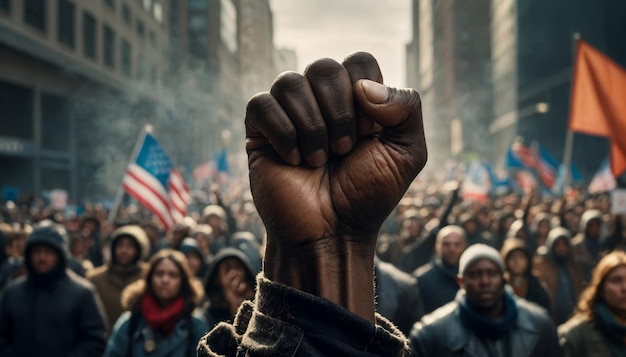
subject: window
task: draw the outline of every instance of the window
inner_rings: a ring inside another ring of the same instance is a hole
[[[122,43],[122,72],[125,76],[130,77],[132,76],[132,49],[130,44],[127,40],[123,40]]]
[[[105,4],[110,8],[114,10],[115,6],[115,1],[113,0],[105,0]]]
[[[156,50],[157,46],[156,35],[154,31],[151,30],[149,33],[149,37],[150,43]]]
[[[4,81],[0,81],[0,108],[2,108],[2,136],[5,136],[31,140],[33,139],[33,100],[34,94],[32,89],[12,84]],[[5,171],[4,167],[0,171]]]
[[[137,23],[136,27],[137,33],[141,38],[144,38],[145,36],[145,29],[143,21],[137,19]]]
[[[10,12],[11,8],[11,0],[0,0],[0,9],[7,11],[5,12]]]
[[[95,60],[96,56],[97,41],[96,32],[96,21],[94,17],[89,14],[86,11],[83,15],[83,47],[84,55]]]
[[[25,0],[24,5],[24,21],[35,28],[45,32],[46,28],[46,0]]]
[[[103,40],[104,48],[104,61],[105,65],[111,68],[115,68],[115,34],[112,28],[106,25],[104,27],[104,42]]]
[[[58,150],[65,151],[69,149],[69,132],[70,128],[69,124],[68,102],[65,98],[45,93],[42,92],[41,99],[42,133],[42,147],[46,149]]]
[[[131,26],[131,21],[132,23],[131,16],[131,11],[128,5],[127,4],[123,4],[122,13],[123,19],[125,24],[129,26]]]
[[[58,5],[58,41],[64,44],[73,49],[75,46],[75,27],[74,29],[75,21],[75,8],[74,4],[66,0],[59,0]]]
[[[203,10],[208,8],[208,0],[189,0],[188,5],[189,10]]]
[[[143,55],[140,53],[138,56],[137,62],[137,66],[136,70],[137,78],[140,82],[141,81],[144,79],[145,73],[145,61]]]

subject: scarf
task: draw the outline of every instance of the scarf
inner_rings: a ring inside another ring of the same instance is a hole
[[[597,317],[599,326],[605,333],[609,338],[621,346],[626,346],[626,326],[618,320],[608,308],[604,302],[598,302],[595,307],[594,311]]]
[[[434,266],[438,269],[446,276],[453,280],[456,284],[457,279],[458,269],[458,264],[457,266],[453,266],[446,263],[440,258],[436,258],[435,260],[434,258]]]
[[[468,304],[466,294],[459,294],[456,299],[460,308],[460,317],[463,323],[467,325],[473,333],[482,338],[497,339],[501,339],[508,335],[511,330],[515,327],[517,319],[518,313],[517,305],[511,293],[505,290],[504,297],[503,315],[496,319],[492,319],[481,314]]]
[[[184,305],[182,297],[177,298],[167,306],[161,307],[159,304],[151,294],[146,294],[142,300],[141,305],[141,311],[144,318],[152,329],[156,331],[160,331],[164,336],[168,336],[174,329],[176,324],[181,318]]]

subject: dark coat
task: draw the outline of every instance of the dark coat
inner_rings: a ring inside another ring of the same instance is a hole
[[[114,254],[115,245],[120,238],[124,237],[128,237],[134,240],[138,248],[138,255],[136,264],[126,267],[118,266],[114,261],[109,264],[97,268],[88,275],[88,279],[94,284],[104,305],[105,310],[109,324],[109,330],[119,317],[124,310],[121,304],[121,296],[123,289],[131,283],[141,278],[145,272],[146,268],[142,261],[147,258],[149,251],[149,241],[147,236],[141,227],[131,225],[122,227],[113,232],[111,239],[111,256],[113,261]]]
[[[407,334],[414,323],[420,319],[423,314],[423,308],[418,287],[415,278],[401,271],[389,263],[377,259],[375,266],[375,284],[377,300],[376,311],[387,318],[397,326],[403,333]]]
[[[476,334],[463,323],[460,316],[460,310],[458,301],[453,301],[430,314],[414,325],[410,335],[411,348],[414,355],[428,357],[432,356],[445,357],[479,357],[490,356],[485,345]],[[558,357],[562,355],[555,328],[550,319],[543,309],[522,299],[515,298],[518,310],[517,320],[513,331],[509,332],[510,349],[512,353],[510,357]]]
[[[421,298],[424,308],[424,313],[427,314],[448,303],[454,299],[459,289],[459,285],[456,276],[456,271],[453,271],[449,268],[444,266],[441,260],[436,260],[417,270],[416,274],[417,278],[417,282]]]
[[[611,357],[616,356],[610,353],[608,342],[612,344],[614,349],[621,349],[622,353],[626,353],[626,348],[623,346],[618,346],[603,336],[600,330],[587,320],[579,317],[574,317],[558,327],[558,332],[561,344],[564,349],[566,357]]]
[[[58,357],[74,356],[78,357],[99,356],[104,352],[106,340],[106,325],[102,305],[93,285],[66,269],[66,258],[61,236],[49,227],[33,231],[26,244],[25,255],[28,276],[19,279],[6,290],[0,306],[0,355],[4,357],[21,356],[33,356]],[[54,274],[49,276],[44,280],[40,279],[29,264],[32,248],[39,244],[44,244],[54,248],[61,258]]]

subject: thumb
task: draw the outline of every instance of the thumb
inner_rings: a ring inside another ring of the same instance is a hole
[[[412,153],[422,158],[425,165],[426,157],[426,146],[424,134],[420,97],[415,89],[400,89],[386,86],[370,80],[363,79],[356,82],[354,86],[354,93],[362,109],[370,119],[382,126],[381,139],[384,143],[399,145],[407,148]]]

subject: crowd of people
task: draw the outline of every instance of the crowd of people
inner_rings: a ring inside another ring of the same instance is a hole
[[[462,185],[443,185],[436,175],[423,174],[415,179],[427,160],[419,101],[416,92],[385,88],[375,58],[359,52],[340,64],[326,58],[309,66],[305,76],[281,76],[269,92],[251,99],[246,118],[251,187],[225,195],[212,188],[209,202],[195,202],[189,216],[170,231],[164,231],[145,209],[123,206],[114,222],[109,222],[104,207],[87,204],[79,217],[11,202],[3,205],[0,227],[0,356],[145,356],[292,355],[541,356],[626,356],[626,239],[622,216],[612,214],[609,197],[572,190],[562,197],[529,192],[512,192],[480,201],[464,198]],[[351,108],[356,101],[360,106],[348,115],[361,121],[358,128],[338,124],[321,145],[311,123],[317,116],[346,117],[337,108]],[[300,152],[287,146],[300,139]]]

